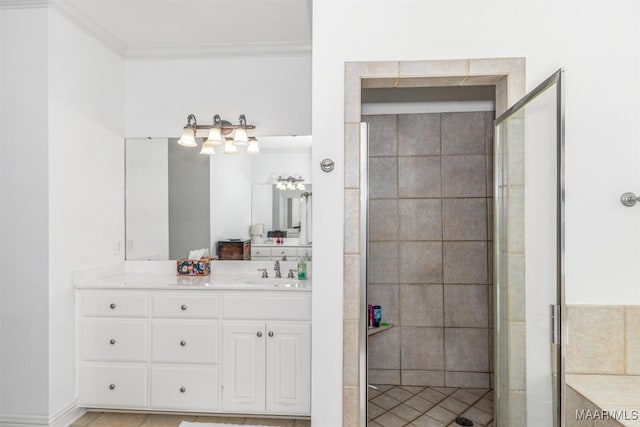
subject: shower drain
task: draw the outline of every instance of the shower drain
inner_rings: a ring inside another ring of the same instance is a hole
[[[470,420],[464,417],[460,417],[455,419],[456,424],[458,425],[467,427],[474,426],[474,423]]]

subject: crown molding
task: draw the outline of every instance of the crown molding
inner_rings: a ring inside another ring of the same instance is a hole
[[[40,8],[49,7],[49,0],[0,0],[0,9],[21,9]]]
[[[104,45],[122,58],[126,58],[127,48],[126,43],[116,37],[96,22],[80,12],[70,4],[63,0],[50,0],[50,4],[52,8],[60,13],[80,29]]]
[[[150,46],[130,47],[127,52],[126,57],[129,60],[136,60],[140,61],[147,60],[170,59],[195,59],[229,57],[256,56],[288,56],[311,55],[311,41],[296,41],[294,42],[275,42],[253,43],[213,44],[206,44],[183,46]]]

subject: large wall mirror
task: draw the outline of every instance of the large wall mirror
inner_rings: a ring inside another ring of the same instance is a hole
[[[178,145],[175,138],[131,138],[126,140],[125,151],[126,260],[165,260],[185,258],[192,249],[207,248],[215,255],[217,241],[231,239],[251,239],[252,225],[260,224],[265,238],[273,230],[285,231],[291,242],[310,243],[311,212],[302,201],[311,194],[311,136],[272,136],[259,138],[260,154],[250,155],[243,152],[233,155],[218,154],[211,156],[199,154],[199,148],[188,148]],[[294,176],[303,179],[291,184],[295,188],[281,189],[283,183],[278,184],[278,177],[284,178]]]

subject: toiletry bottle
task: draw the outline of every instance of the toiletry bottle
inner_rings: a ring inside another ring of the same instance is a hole
[[[380,305],[374,305],[373,308],[374,316],[374,320],[373,327],[377,328],[378,327],[379,327],[381,322],[382,316],[382,310]]]
[[[298,280],[306,280],[307,278],[307,269],[306,258],[302,258],[302,260],[299,260],[297,267],[298,271]]]

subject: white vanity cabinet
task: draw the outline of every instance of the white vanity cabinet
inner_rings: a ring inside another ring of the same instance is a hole
[[[221,412],[278,415],[310,415],[310,347],[311,293],[297,291],[205,289],[162,290],[157,287],[146,290],[106,289],[78,289],[78,338],[80,406],[98,408],[215,413]]]
[[[284,256],[288,261],[295,261],[312,255],[312,250],[311,246],[298,246],[276,245],[259,245],[254,244],[251,248],[251,256],[252,260],[283,260]]]
[[[254,294],[247,298],[234,294],[223,297],[223,349],[222,364],[225,368],[222,377],[223,392],[222,407],[223,411],[248,413],[292,414],[308,415],[310,411],[310,295],[284,295]]]
[[[146,408],[147,402],[149,324],[148,317],[148,298],[145,293],[96,291],[79,293],[79,309],[80,319],[79,323],[80,383],[80,405],[90,407],[97,406],[135,409]]]

